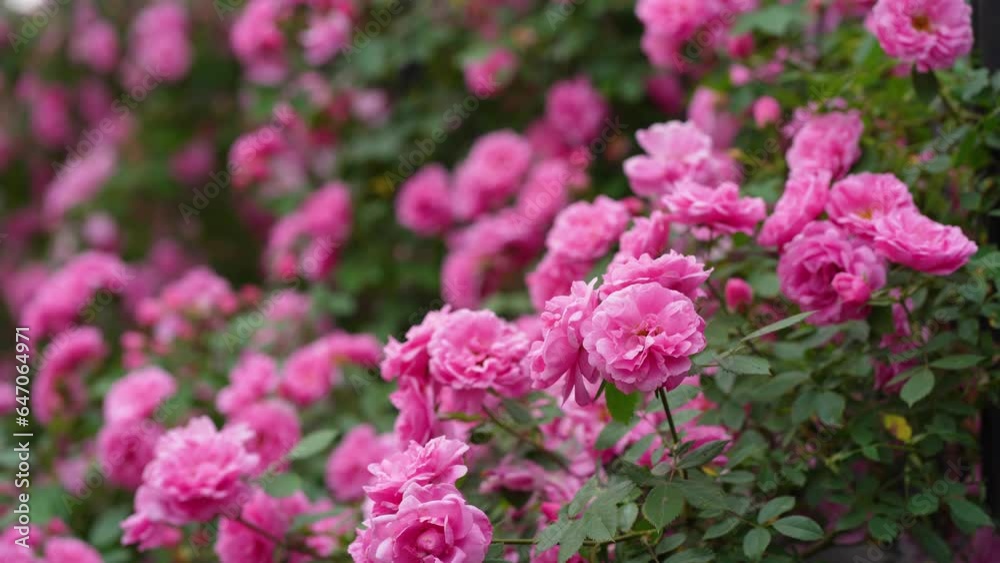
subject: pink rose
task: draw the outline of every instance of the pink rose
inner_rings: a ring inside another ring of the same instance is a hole
[[[109,423],[102,427],[97,437],[97,457],[102,471],[112,483],[131,490],[138,488],[142,483],[143,470],[154,457],[154,449],[163,432],[163,427],[149,420],[126,419],[121,421]]]
[[[765,221],[758,236],[758,242],[763,246],[782,246],[792,239],[808,224],[819,216],[827,202],[830,182],[833,175],[828,171],[816,169],[793,170],[785,185],[784,191],[773,212]]]
[[[368,521],[348,550],[356,563],[418,563],[426,561],[445,563],[470,563],[484,560],[492,538],[492,526],[487,516],[478,508],[468,505],[459,491],[450,485],[409,487],[397,510],[393,513],[374,516]]]
[[[624,171],[634,192],[638,195],[651,197],[663,195],[671,191],[675,183],[681,180],[696,178],[711,157],[713,146],[711,138],[695,125],[688,122],[671,121],[667,123],[655,124],[647,129],[640,129],[636,134],[636,139],[647,155],[629,157],[624,163]]]
[[[703,350],[706,344],[704,335],[705,321],[698,315],[692,302],[681,293],[653,283],[628,286],[610,295],[596,308],[592,317],[585,322],[581,330],[590,362],[607,380],[627,394],[637,390],[648,392],[661,387],[672,388],[678,386],[692,365],[689,357]]]
[[[965,0],[880,0],[872,10],[868,25],[887,54],[906,63],[915,63],[921,72],[937,69],[946,69],[951,67],[957,59],[969,53],[973,45],[972,10]]]
[[[243,408],[263,398],[271,392],[275,390],[279,382],[277,366],[274,360],[265,354],[250,352],[242,356],[238,362],[229,373],[229,385],[221,389],[216,397],[216,408],[223,414],[231,415]]]
[[[630,286],[651,283],[655,283],[665,288],[679,292],[692,300],[697,296],[699,286],[707,280],[713,270],[707,270],[695,257],[683,255],[672,250],[665,254],[654,259],[647,255],[643,255],[638,258],[631,258],[609,264],[600,287],[600,297],[604,299],[616,292]]]
[[[660,211],[653,211],[648,218],[642,217],[635,218],[633,225],[630,229],[623,233],[619,239],[619,250],[614,259],[615,263],[629,258],[638,258],[644,254],[655,257],[660,256],[669,241],[670,233],[670,224],[666,215]]]
[[[826,212],[831,220],[849,232],[870,240],[874,235],[876,220],[883,216],[916,209],[911,195],[907,186],[892,174],[861,173],[848,176],[833,185],[826,206]]]
[[[541,318],[543,325],[542,341],[533,342],[529,354],[525,359],[525,365],[533,380],[533,386],[538,389],[548,388],[565,379],[562,393],[564,400],[574,393],[575,401],[582,406],[592,403],[592,393],[587,384],[595,384],[599,375],[589,363],[584,349],[580,329],[583,322],[591,316],[598,303],[598,298],[594,288],[595,280],[589,284],[579,281],[572,283],[571,294],[552,298],[546,303]]]
[[[247,427],[240,425],[225,428],[219,431],[208,417],[193,418],[186,426],[168,431],[157,443],[154,458],[146,467],[143,474],[143,483],[137,494],[137,512],[144,512],[155,521],[177,525],[193,522],[205,522],[218,515],[238,508],[249,488],[246,481],[258,466],[259,457],[246,449],[255,435]],[[140,508],[139,497],[144,497],[146,501]]]
[[[327,461],[325,473],[326,486],[338,502],[350,502],[364,498],[364,486],[370,483],[372,476],[368,469],[369,464],[379,462],[395,450],[394,438],[390,435],[377,435],[374,427],[368,424],[360,424],[349,431],[338,446],[333,450]]]
[[[100,554],[92,547],[86,543],[78,539],[69,537],[55,537],[48,539],[45,543],[45,560],[52,563],[61,562],[86,563],[102,563],[103,560]]]
[[[450,227],[453,221],[451,209],[448,172],[442,165],[430,164],[422,168],[403,183],[396,201],[396,216],[401,225],[421,235],[433,235],[441,233]]]
[[[82,377],[107,356],[108,349],[99,330],[93,327],[84,327],[71,329],[58,335],[48,346],[32,383],[31,392],[35,417],[44,424],[48,424],[55,418],[73,417],[85,408],[87,401],[87,388]]]
[[[746,281],[740,278],[734,277],[727,280],[724,290],[724,294],[727,308],[732,311],[737,311],[749,306],[753,301],[753,289]]]
[[[594,88],[587,77],[583,76],[574,79],[557,82],[549,90],[546,101],[546,120],[560,133],[568,145],[579,145],[587,143],[596,138],[601,133],[601,126],[608,112],[607,102]]]
[[[432,336],[439,327],[443,325],[451,312],[450,307],[445,306],[442,310],[428,312],[421,323],[408,329],[403,342],[398,342],[395,338],[390,337],[384,351],[385,356],[380,365],[381,376],[388,381],[406,378],[412,378],[422,382],[429,381],[429,358],[427,347]]]
[[[786,156],[789,167],[792,171],[811,169],[828,170],[836,179],[846,173],[861,154],[859,140],[864,129],[864,125],[857,110],[848,112],[833,112],[823,115],[812,116],[796,134]]]
[[[342,49],[348,46],[352,38],[351,20],[341,12],[335,10],[321,15],[316,13],[310,17],[308,26],[300,35],[300,41],[304,49],[304,57],[307,63],[313,66],[318,66],[327,62]]]
[[[755,123],[758,128],[763,128],[771,124],[778,122],[781,117],[781,108],[777,100],[770,96],[762,96],[755,101],[752,107],[752,112]]]
[[[237,411],[227,423],[227,427],[241,425],[253,431],[253,439],[247,445],[247,450],[258,457],[258,466],[255,473],[260,474],[270,470],[283,470],[288,466],[285,457],[301,439],[301,427],[297,413],[289,404],[279,400],[269,400],[247,406]]]
[[[568,294],[575,281],[582,280],[592,268],[592,263],[588,261],[567,260],[556,254],[547,254],[538,264],[535,270],[526,276],[526,283],[532,303],[536,310],[543,310],[547,302],[554,297]]]
[[[886,271],[883,261],[872,249],[859,240],[853,239],[829,221],[812,222],[790,243],[784,248],[777,267],[777,272],[783,293],[804,311],[817,311],[807,319],[811,324],[822,325],[841,323],[848,320],[864,318],[867,314],[867,295],[885,285]]]
[[[115,382],[106,394],[104,402],[104,416],[106,423],[134,421],[151,416],[164,401],[175,393],[177,388],[175,380],[170,374],[158,367],[148,367],[133,371]]]
[[[626,207],[621,203],[604,196],[598,196],[593,203],[577,202],[567,207],[558,215],[552,228],[549,232],[546,241],[546,246],[550,252],[570,260],[585,261],[595,260],[606,254],[612,245],[625,230],[630,219],[630,215]]]
[[[937,275],[949,275],[965,265],[970,257],[977,252],[978,248],[976,244],[965,236],[959,227],[942,225],[924,216],[914,209],[908,209],[884,216],[875,221],[874,243],[875,249],[891,261],[898,263],[922,272]]]
[[[492,389],[506,396],[519,396],[529,388],[530,381],[521,368],[520,362],[528,350],[530,344],[526,336],[513,325],[499,318],[491,311],[460,310],[450,314],[441,326],[433,334],[427,346],[430,360],[429,364],[431,377],[442,386],[460,390],[483,390]]]
[[[455,215],[462,219],[472,219],[499,206],[516,193],[522,178],[529,168],[532,158],[532,150],[530,144],[523,137],[511,130],[502,130],[484,135],[475,141],[467,157],[455,170],[453,180],[452,208]]]
[[[390,514],[397,511],[407,489],[413,486],[452,485],[467,473],[468,469],[462,461],[462,456],[469,450],[469,446],[463,442],[442,437],[437,437],[422,445],[412,441],[403,451],[391,455],[379,462],[368,466],[373,478],[372,484],[363,488],[373,503],[371,514],[375,516]]]
[[[668,211],[670,220],[683,224],[705,226],[717,234],[729,234],[740,232],[751,235],[757,225],[766,215],[766,204],[762,198],[740,198],[738,185],[727,181],[714,189],[691,181],[682,181],[677,184],[673,192],[663,197],[662,201]]]

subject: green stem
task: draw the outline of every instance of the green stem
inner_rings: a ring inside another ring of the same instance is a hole
[[[571,473],[571,468],[565,459],[560,455],[546,448],[544,444],[539,440],[513,427],[502,420],[488,408],[484,406],[483,410],[493,423],[500,428],[513,436],[530,444],[536,449],[558,464],[564,470]]]

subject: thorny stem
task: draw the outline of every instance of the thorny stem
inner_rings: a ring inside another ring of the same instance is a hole
[[[680,443],[680,439],[672,416],[667,397],[667,391],[662,387],[657,389],[656,393],[659,398],[664,409],[674,443],[673,448],[676,448]],[[686,470],[681,469],[681,476],[686,479]]]

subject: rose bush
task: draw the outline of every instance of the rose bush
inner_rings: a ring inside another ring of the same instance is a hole
[[[1000,74],[985,69],[966,0],[501,0],[413,4],[395,0],[159,0],[86,2],[11,2],[0,23],[7,39],[0,79],[0,247],[3,347],[0,408],[4,421],[0,560],[32,563],[158,561],[688,562],[860,560],[997,561],[995,436],[988,409],[1000,402],[997,337],[1000,326],[1000,192],[995,175],[1000,143]]]

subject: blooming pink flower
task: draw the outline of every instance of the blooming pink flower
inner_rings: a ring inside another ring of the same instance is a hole
[[[435,437],[447,435],[444,423],[438,419],[436,414],[434,392],[430,385],[415,378],[401,378],[397,389],[389,395],[390,402],[399,410],[394,426],[394,432],[400,446],[404,447],[412,441],[422,445]]]
[[[972,10],[968,3],[963,0],[880,0],[873,9],[868,24],[886,53],[906,63],[915,63],[921,72],[937,69],[951,68],[957,59],[969,53],[973,45]]]
[[[330,352],[329,348],[323,340],[318,340],[294,352],[286,361],[282,369],[283,374],[279,386],[279,392],[281,396],[301,406],[308,406],[324,398],[330,391],[333,385],[340,382],[342,378],[341,370]]]
[[[430,376],[428,371],[429,361],[427,346],[432,336],[438,328],[444,324],[450,312],[450,307],[445,306],[442,310],[429,312],[419,325],[415,325],[408,329],[403,342],[399,342],[391,336],[384,350],[384,358],[379,366],[383,378],[389,381],[406,378],[413,378],[422,382],[429,381]]]
[[[292,531],[297,516],[308,514],[314,514],[329,510],[329,504],[318,503],[312,504],[301,491],[282,498],[273,498],[257,488],[238,512],[239,520],[229,517],[220,520],[218,535],[214,550],[222,563],[269,563],[273,561],[279,548],[271,538],[283,538]],[[314,536],[306,537],[306,545],[322,556],[329,555],[335,545],[328,541],[317,542]],[[293,549],[283,553],[284,559],[291,563],[304,563],[315,559],[305,552]],[[307,526],[310,534],[318,534],[320,521]],[[245,525],[239,521],[248,522],[252,527]],[[323,519],[324,525],[331,519]]]
[[[451,209],[448,172],[442,165],[432,164],[422,168],[413,176],[405,181],[401,187],[395,206],[397,219],[401,225],[421,235],[433,235],[441,233],[450,227],[453,220]]]
[[[691,181],[683,181],[678,184],[673,192],[663,197],[662,201],[666,208],[672,221],[683,224],[704,226],[719,234],[729,234],[740,232],[750,235],[758,223],[766,216],[766,205],[762,198],[740,198],[738,185],[730,182],[723,183],[714,189]]]
[[[864,129],[864,125],[857,110],[848,112],[835,112],[811,117],[796,134],[785,158],[792,171],[811,169],[827,170],[836,178],[843,176],[860,156],[861,152],[859,140]]]
[[[369,465],[369,470],[374,478],[372,484],[363,488],[373,503],[371,514],[375,516],[390,514],[397,511],[407,489],[413,486],[452,485],[467,473],[468,469],[462,462],[462,456],[469,450],[469,446],[463,442],[442,437],[437,437],[422,445],[412,441],[403,451],[390,455],[380,462]]]
[[[232,417],[227,425],[245,426],[253,432],[253,439],[246,443],[247,450],[259,458],[257,473],[263,473],[269,470],[282,470],[288,465],[284,458],[301,439],[301,426],[296,412],[290,405],[279,400],[271,400],[256,403],[240,409]]]
[[[591,262],[566,259],[556,254],[548,254],[537,264],[536,269],[527,275],[525,280],[532,303],[536,310],[543,310],[547,302],[554,297],[568,294],[574,282],[583,279],[592,268]]]
[[[578,172],[566,160],[555,158],[539,161],[530,171],[517,198],[516,209],[527,224],[547,224],[565,207],[569,197],[569,190],[579,183]]]
[[[146,73],[165,81],[174,82],[180,80],[187,74],[192,62],[192,50],[189,38],[189,26],[188,16],[184,7],[181,3],[170,0],[161,0],[143,9],[134,20],[130,34],[130,54],[136,66]]]
[[[321,280],[332,270],[351,231],[352,221],[352,210],[350,188],[341,182],[328,182],[307,197],[296,211],[282,218],[274,227],[269,235],[266,258],[271,274],[280,279],[301,276],[313,281]]]
[[[177,386],[173,377],[161,368],[153,366],[133,371],[115,382],[108,391],[104,401],[104,417],[106,423],[134,421],[151,416],[162,403],[176,392]]]
[[[128,489],[134,490],[142,484],[143,470],[154,457],[155,445],[164,432],[162,426],[149,420],[137,419],[125,419],[114,422],[107,422],[97,435],[97,459],[103,473],[112,483]]]
[[[546,101],[546,119],[561,135],[567,144],[576,145],[588,143],[600,134],[602,125],[608,112],[607,102],[594,88],[587,77],[583,76],[558,82],[552,86],[548,93]]]
[[[729,147],[741,127],[737,117],[724,109],[726,104],[725,98],[720,92],[704,87],[698,87],[693,95],[688,107],[688,113],[689,121],[710,137],[715,148],[722,149]]]
[[[750,305],[753,300],[753,289],[746,281],[740,278],[734,277],[727,280],[724,290],[724,294],[727,308],[733,311],[739,310]]]
[[[119,44],[114,26],[106,20],[94,17],[85,21],[77,23],[77,28],[69,37],[71,47],[67,50],[71,59],[87,65],[97,72],[106,74],[114,69],[118,61]]]
[[[191,420],[186,426],[170,430],[157,442],[154,459],[146,466],[136,502],[137,512],[146,514],[152,521],[180,525],[190,522],[205,522],[220,514],[237,509],[243,501],[249,487],[245,481],[258,466],[259,458],[246,449],[255,434],[245,426],[237,425],[218,430],[209,418],[203,416]],[[140,503],[140,495],[145,502]]]
[[[94,307],[87,307],[89,301],[102,290],[119,294],[133,277],[131,270],[116,256],[98,251],[88,251],[73,258],[40,286],[24,309],[21,319],[22,325],[31,327],[33,337],[40,338],[66,329],[82,315],[87,322],[94,313]]]
[[[718,2],[706,2],[695,0],[638,0],[635,10],[638,19],[643,22],[647,30],[660,35],[676,37],[681,41],[688,39],[716,13]]]
[[[670,233],[670,224],[666,215],[657,210],[652,212],[648,218],[642,217],[635,218],[633,226],[619,237],[619,249],[614,258],[613,262],[620,262],[630,258],[638,258],[645,254],[654,257],[660,256],[669,241]]]
[[[557,217],[546,239],[546,246],[550,252],[568,260],[587,261],[595,260],[606,254],[612,245],[625,230],[630,219],[629,211],[622,203],[603,196],[598,196],[593,203],[577,202],[564,209]]]
[[[752,112],[755,123],[758,128],[763,128],[770,124],[777,123],[781,116],[781,108],[777,100],[770,96],[763,96],[754,101],[752,108]]]
[[[338,502],[350,502],[364,498],[364,486],[371,482],[372,476],[368,469],[369,464],[379,462],[395,450],[395,438],[391,435],[377,435],[374,427],[368,424],[360,424],[351,429],[330,455],[326,464],[325,477],[326,486]]]
[[[517,191],[522,178],[529,168],[532,158],[531,146],[523,137],[510,130],[501,130],[483,136],[476,140],[467,157],[457,168],[454,174],[452,202],[454,214],[461,219],[472,219],[500,205]]]
[[[627,394],[639,390],[649,392],[661,387],[673,388],[680,384],[692,364],[689,357],[703,350],[706,344],[704,333],[705,322],[697,313],[691,300],[681,293],[654,283],[627,286],[613,293],[603,300],[581,329],[584,339],[583,344],[589,355],[589,361],[608,381]]]
[[[237,59],[246,67],[250,80],[260,84],[275,84],[281,81],[287,73],[287,65],[285,50],[285,37],[279,26],[284,15],[283,11],[287,9],[282,3],[269,0],[251,0],[240,13],[230,31],[230,42]]]
[[[231,415],[265,397],[277,387],[279,379],[275,360],[264,354],[251,352],[244,355],[233,368],[229,374],[230,385],[221,389],[216,398],[216,408],[223,414]]]
[[[758,242],[763,246],[782,246],[792,239],[808,224],[820,215],[828,200],[829,187],[832,175],[829,171],[816,169],[792,171],[785,185],[784,191],[773,212],[765,221],[758,236]]]
[[[675,183],[681,180],[697,178],[703,168],[711,157],[713,148],[712,139],[695,125],[689,122],[672,121],[667,123],[655,124],[647,129],[640,129],[636,135],[636,139],[647,155],[629,157],[624,163],[624,171],[634,192],[638,195],[651,197],[663,195],[671,191]]]
[[[827,221],[812,222],[785,247],[778,263],[777,272],[783,293],[803,310],[816,311],[807,321],[817,325],[833,324],[866,317],[868,294],[884,286],[886,281],[886,271],[884,263],[871,248],[859,240],[852,239],[838,227]]]
[[[350,43],[352,36],[350,18],[341,12],[335,10],[324,14],[314,14],[309,20],[308,26],[299,37],[304,49],[304,57],[308,64],[315,66],[321,65],[327,62]]]
[[[78,539],[69,537],[55,537],[48,539],[45,543],[45,547],[44,552],[46,561],[53,563],[60,562],[87,563],[102,563],[103,560],[100,554],[92,547],[86,543]]]
[[[209,177],[215,169],[215,146],[210,137],[196,137],[171,156],[170,163],[170,170],[173,177],[184,183],[193,185]]]
[[[876,250],[890,260],[922,272],[937,275],[949,275],[965,265],[978,248],[976,244],[965,236],[959,227],[943,225],[924,216],[914,209],[905,209],[880,217],[875,221],[874,236],[874,245]]]
[[[137,544],[137,548],[141,551],[173,546],[179,543],[183,537],[182,531],[174,526],[153,519],[150,514],[160,515],[158,506],[154,501],[153,494],[147,489],[140,488],[136,493],[135,502],[135,513],[122,522],[121,526],[123,530],[122,545],[128,545]]]
[[[586,405],[593,401],[591,390],[587,386],[587,382],[594,384],[598,378],[598,374],[588,361],[580,330],[582,323],[591,316],[598,303],[597,293],[594,289],[595,280],[587,284],[581,281],[574,282],[569,295],[554,297],[545,304],[541,318],[543,325],[543,340],[532,343],[529,355],[525,359],[525,365],[533,381],[533,388],[544,389],[552,386],[564,379],[562,394],[565,401],[573,393],[578,405]]]
[[[468,62],[464,67],[464,80],[468,91],[482,98],[492,97],[504,86],[509,82],[518,65],[518,60],[515,54],[504,48],[496,48],[482,58]]]
[[[678,292],[693,300],[698,294],[699,288],[708,278],[713,270],[707,269],[694,257],[681,254],[671,249],[668,253],[654,259],[645,254],[637,258],[630,258],[609,264],[603,278],[603,282],[600,288],[600,295],[603,299],[627,287],[643,284],[654,283]]]
[[[851,233],[869,239],[874,236],[875,222],[883,216],[916,209],[911,195],[907,186],[892,174],[861,173],[848,176],[833,185],[826,206],[826,212],[832,221]]]
[[[460,310],[450,314],[432,336],[427,346],[431,378],[443,386],[459,390],[483,390],[492,389],[506,396],[517,396],[523,394],[531,383],[519,364],[528,351],[530,343],[525,335],[512,324],[501,319],[489,310],[478,311]]]
[[[85,408],[87,397],[87,389],[82,377],[96,364],[100,363],[108,354],[108,349],[99,330],[92,327],[73,328],[61,334],[48,345],[32,385],[32,401],[35,417],[41,422],[47,424],[57,417],[73,416]]]
[[[487,516],[478,508],[468,505],[459,491],[450,485],[414,486],[408,489],[396,512],[372,517],[348,549],[355,562],[362,563],[418,563],[424,561],[447,563],[475,562],[484,560],[492,538],[492,526]]]

